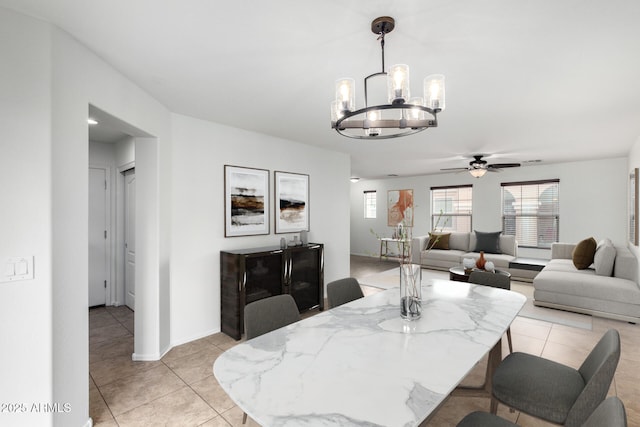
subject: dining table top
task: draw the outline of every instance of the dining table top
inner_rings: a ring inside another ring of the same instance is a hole
[[[236,345],[218,357],[213,366],[214,374],[220,385],[240,408],[262,426],[416,426],[429,417],[473,368],[498,342],[527,300],[523,295],[510,291],[466,283],[435,279],[429,279],[422,282],[422,315],[420,319],[409,321],[401,319],[399,287],[395,287],[320,313],[285,327]]]

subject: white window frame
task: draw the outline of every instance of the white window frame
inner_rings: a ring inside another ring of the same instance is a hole
[[[473,230],[473,185],[462,185],[431,187],[431,222],[432,230],[439,231],[454,231],[469,232]],[[451,209],[442,209],[442,203],[437,203],[438,199],[442,200],[443,197],[450,202]],[[461,190],[470,191],[468,198],[464,197],[461,200]],[[466,221],[468,217],[468,228],[462,226]]]
[[[364,216],[365,219],[377,219],[377,191],[373,190],[368,190],[363,192],[363,196]]]
[[[559,241],[559,218],[560,204],[559,200],[560,182],[559,178],[544,180],[502,183],[502,229],[504,234],[515,235],[519,247],[542,249],[550,249],[551,243]],[[520,197],[513,195],[520,193]],[[523,197],[526,193],[529,197]]]

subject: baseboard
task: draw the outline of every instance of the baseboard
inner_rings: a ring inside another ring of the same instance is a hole
[[[558,309],[604,318],[612,319],[613,320],[624,321],[636,324],[636,323],[640,323],[640,318],[629,316],[622,315],[600,311],[565,305],[547,302],[539,301],[534,299],[533,302],[534,306],[538,306],[542,307]]]
[[[159,354],[161,353],[147,354],[141,354],[133,353],[132,356],[132,360],[135,361],[157,361],[161,359],[162,355],[166,354],[166,352],[161,355]]]
[[[206,331],[201,334],[197,334],[192,336],[181,339],[176,341],[172,341],[171,346],[171,348],[191,342],[211,335],[214,334],[221,332],[221,330],[219,329],[216,329],[212,330]]]
[[[217,333],[221,332],[219,329],[217,330],[213,330],[187,338],[178,341],[172,342],[172,344],[163,350],[159,353],[149,354],[140,354],[132,353],[132,361],[155,361],[159,360],[163,357],[172,349],[177,346],[191,342],[208,336]]]

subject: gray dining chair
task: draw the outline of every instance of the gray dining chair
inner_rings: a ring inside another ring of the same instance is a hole
[[[496,414],[498,403],[504,404],[511,408],[550,422],[570,427],[581,426],[596,408],[605,398],[609,389],[620,358],[620,337],[617,330],[611,328],[601,338],[577,370],[568,366],[533,355],[518,352],[508,355],[500,364],[493,375],[492,388],[491,413]]]
[[[356,278],[349,277],[349,278],[340,279],[327,284],[327,297],[330,309],[357,299],[364,297],[362,290]]]
[[[504,289],[509,290],[511,289],[510,275],[477,270],[470,273],[468,282],[470,283]],[[508,342],[509,352],[513,354],[513,346],[510,326],[506,331]]]
[[[287,294],[282,294],[255,301],[245,306],[244,311],[244,318],[245,334],[247,341],[272,331],[296,322],[300,320],[300,315],[295,301],[291,295]],[[247,420],[247,415],[245,412],[241,423],[245,424]]]
[[[288,325],[300,320],[300,315],[295,301],[291,295],[287,294],[282,294],[258,300],[246,305],[244,309],[244,320],[246,339],[248,340]]]
[[[621,400],[615,396],[611,396],[598,405],[598,406],[581,427],[627,427],[627,421],[625,408]],[[517,425],[495,415],[485,412],[477,411],[465,416],[457,425],[457,427],[517,427]]]

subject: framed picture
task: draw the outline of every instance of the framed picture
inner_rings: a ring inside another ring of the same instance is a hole
[[[638,246],[639,241],[638,216],[638,208],[639,203],[638,199],[639,191],[639,169],[635,168],[630,174],[629,187],[629,241],[634,245]]]
[[[400,224],[404,226],[413,227],[413,189],[406,189],[404,190],[389,190],[388,193],[387,203],[388,213],[388,226],[396,226]]]
[[[275,185],[275,233],[289,233],[303,231],[309,231],[309,175],[274,171]]]
[[[225,237],[245,236],[266,234],[270,234],[269,221],[269,171],[267,170],[224,165],[225,196]]]

